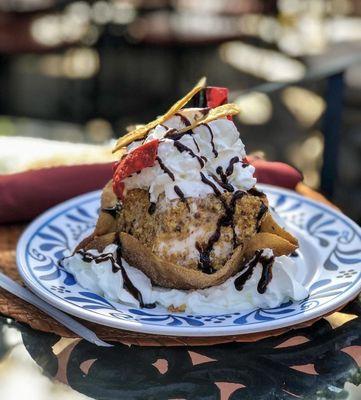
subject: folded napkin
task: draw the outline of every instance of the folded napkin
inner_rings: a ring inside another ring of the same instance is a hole
[[[112,163],[105,164],[95,164],[46,168],[19,173],[0,176],[0,223],[12,223],[29,221],[50,207],[78,195],[94,190],[101,189],[112,176]],[[266,183],[293,189],[302,179],[301,173],[287,164],[262,160],[249,157],[249,162],[257,168],[255,175],[259,183]]]

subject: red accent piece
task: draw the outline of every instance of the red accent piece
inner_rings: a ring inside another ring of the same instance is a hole
[[[116,169],[114,173],[113,180],[113,189],[115,194],[121,199],[123,198],[124,185],[122,182],[124,179],[141,170],[147,167],[153,166],[156,160],[159,143],[159,139],[155,139],[136,148],[130,152],[116,164]]]
[[[281,162],[274,162],[266,161],[261,159],[257,159],[251,156],[248,156],[249,163],[255,167],[255,172],[254,176],[256,177],[258,182],[263,183],[279,186],[290,189],[295,189],[296,185],[303,180],[302,173],[289,165]]]
[[[228,101],[228,88],[222,87],[215,87],[208,86],[205,90],[206,100],[207,106],[211,108],[214,108],[227,103]]]
[[[62,202],[75,196],[92,191],[101,189],[112,178],[112,163],[96,164],[65,166],[54,167],[4,175],[0,175],[0,224],[21,222],[31,220],[50,207]]]

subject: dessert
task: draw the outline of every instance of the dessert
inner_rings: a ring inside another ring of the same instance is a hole
[[[231,117],[240,111],[235,104],[227,104],[227,91],[223,88],[209,88],[202,79],[187,95],[176,103],[166,114],[120,138],[115,148],[120,154],[120,160],[115,164],[113,178],[105,187],[102,194],[100,215],[93,233],[78,244],[72,255],[62,260],[62,265],[73,274],[80,285],[112,300],[142,307],[154,307],[157,303],[173,311],[199,313],[236,311],[258,307],[274,307],[289,299],[301,300],[307,296],[307,291],[297,279],[297,266],[289,256],[298,248],[297,239],[277,222],[279,219],[269,207],[267,196],[255,188],[254,167],[248,163],[243,142]]]

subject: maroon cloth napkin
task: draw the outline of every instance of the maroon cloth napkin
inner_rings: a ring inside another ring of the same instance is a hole
[[[248,161],[256,168],[255,175],[259,183],[269,184],[286,188],[294,190],[297,184],[303,180],[302,172],[287,164],[280,162],[273,162],[260,159],[253,158],[252,156],[248,156]]]
[[[47,168],[0,176],[0,223],[10,223],[28,221],[32,219],[50,207],[80,194],[95,190],[102,188],[105,184],[112,176],[112,164],[89,164],[91,165],[66,166]]]
[[[65,166],[42,169],[7,175],[0,175],[0,223],[12,223],[29,221],[50,207],[81,194],[102,188],[112,177],[112,163],[107,164],[96,164],[73,166]],[[250,163],[256,167],[255,175],[258,182],[271,184],[291,189],[295,188],[296,184],[302,180],[302,176],[297,170],[286,164],[278,162],[271,162],[249,157]]]

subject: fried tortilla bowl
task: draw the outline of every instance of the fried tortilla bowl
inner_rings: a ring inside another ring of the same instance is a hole
[[[149,277],[154,284],[161,287],[179,289],[201,289],[221,284],[222,283],[237,272],[241,263],[244,251],[242,246],[237,247],[232,256],[222,268],[213,274],[207,274],[200,271],[186,268],[164,260],[156,255],[132,236],[126,233],[120,233],[120,238],[122,245],[123,257],[129,264],[139,269]]]
[[[96,249],[101,253],[106,246],[115,242],[117,234],[121,244],[123,257],[129,264],[137,268],[147,275],[155,285],[162,287],[187,290],[192,289],[202,289],[221,284],[241,270],[245,263],[252,258],[257,250],[271,248],[275,256],[288,255],[296,250],[298,246],[297,239],[278,225],[273,219],[271,214],[267,211],[260,222],[258,231],[248,240],[235,248],[231,256],[223,266],[211,275],[198,270],[175,264],[158,256],[136,238],[125,232],[116,232],[117,221],[114,217],[104,212],[101,213],[94,233],[79,244],[77,250],[82,249],[86,250]],[[111,189],[111,183],[107,183],[102,195],[102,208],[113,207],[116,203],[116,199]]]
[[[138,240],[125,232],[120,232],[119,237],[122,247],[122,253],[125,260],[131,265],[137,268],[147,275],[151,280],[153,284],[161,287],[179,289],[202,289],[213,286],[219,285],[241,270],[246,261],[252,258],[256,251],[260,249],[269,248],[273,250],[275,256],[287,255],[296,250],[298,246],[275,234],[262,232],[254,235],[245,246],[241,245],[236,248],[231,257],[222,268],[212,274],[207,274],[197,270],[189,269],[167,261],[157,256]],[[100,236],[91,236],[79,244],[78,249],[82,249],[86,250],[95,249],[101,252],[108,245],[114,243],[117,233],[113,232]]]
[[[129,264],[135,266],[147,275],[153,283],[161,287],[180,289],[202,289],[213,286],[219,285],[224,282],[230,277],[239,272],[244,262],[253,257],[257,250],[263,248],[271,248],[276,256],[285,254],[289,254],[298,248],[286,240],[274,234],[268,233],[264,233],[256,234],[245,246],[239,245],[234,251],[231,257],[222,268],[212,274],[207,274],[198,270],[189,269],[169,262],[158,257],[131,235],[124,233],[120,233],[120,238],[123,248],[123,255]]]

